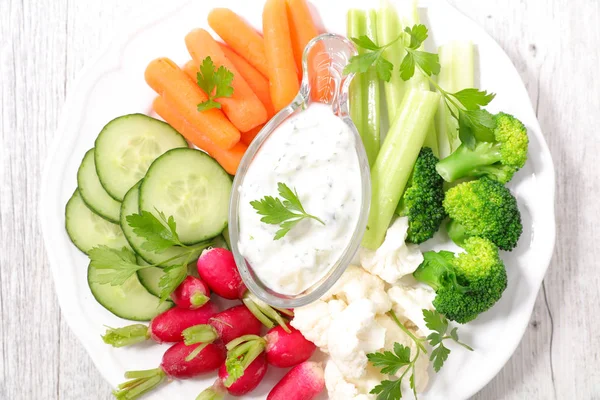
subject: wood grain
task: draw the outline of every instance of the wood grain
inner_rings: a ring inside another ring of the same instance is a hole
[[[600,115],[600,79],[598,73],[600,62],[600,2],[596,0],[508,0],[501,2],[473,0],[449,0],[459,9],[483,26],[509,54],[525,83],[554,158],[557,174],[557,246],[551,266],[537,301],[529,327],[517,351],[496,378],[474,398],[483,399],[600,399],[600,323],[595,314],[599,306],[600,275],[597,270],[600,251],[594,241],[599,239],[600,185],[596,168],[599,157],[598,123]],[[140,12],[162,4],[162,0],[96,1],[0,0],[0,88],[1,94],[0,179],[0,339],[2,343],[0,363],[0,399],[109,399],[111,388],[105,383],[76,339],[61,318],[49,271],[38,224],[39,181],[47,145],[51,142],[65,95],[86,60],[90,59],[99,47],[110,39],[115,28],[125,25]]]

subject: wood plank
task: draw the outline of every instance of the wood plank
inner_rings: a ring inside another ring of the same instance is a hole
[[[0,335],[2,343],[0,399],[57,399],[59,374],[58,355],[60,350],[59,311],[38,225],[39,179],[40,171],[46,147],[56,127],[56,118],[64,98],[64,22],[66,18],[66,5],[50,0],[42,0],[33,5],[20,1],[7,0],[0,2],[1,72],[1,91],[0,176]],[[44,18],[40,18],[43,9]]]

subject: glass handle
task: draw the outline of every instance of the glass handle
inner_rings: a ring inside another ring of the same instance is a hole
[[[304,98],[309,101],[318,102],[331,105],[336,115],[343,116],[348,115],[348,94],[349,86],[354,74],[344,75],[344,69],[349,62],[350,58],[357,54],[354,44],[343,36],[332,34],[322,34],[311,40],[306,47],[303,56],[303,72],[301,92]]]

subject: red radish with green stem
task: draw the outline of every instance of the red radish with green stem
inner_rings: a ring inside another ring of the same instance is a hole
[[[142,324],[136,324],[120,328],[108,328],[106,332],[102,337],[104,342],[115,347],[122,347],[141,342],[150,339],[158,343],[183,341],[182,331],[192,326],[208,323],[213,316],[218,312],[217,306],[210,302],[197,309],[193,310],[181,308],[172,308],[160,314],[151,320],[149,326]]]
[[[222,400],[227,393],[234,396],[242,396],[254,390],[260,383],[266,374],[268,365],[266,356],[263,352],[255,358],[248,366],[242,376],[233,382],[229,382],[229,376],[225,363],[220,367],[218,373],[218,377],[213,386],[203,391],[195,400]]]
[[[286,309],[273,308],[265,303],[249,292],[242,280],[238,270],[232,253],[228,250],[221,248],[211,248],[203,251],[197,262],[197,267],[199,275],[212,291],[222,297],[231,300],[240,299],[248,308],[266,327],[271,328],[277,324],[281,326],[287,331],[289,331],[285,320],[280,313],[288,317],[293,317],[293,312]]]
[[[222,364],[226,356],[226,352],[225,347],[221,341],[208,344],[202,343],[190,346],[188,346],[181,342],[173,345],[165,352],[159,367],[154,369],[139,371],[127,371],[124,376],[130,380],[119,385],[117,389],[113,393],[118,400],[129,400],[137,398],[158,386],[166,379],[188,379],[209,372],[216,370]]]
[[[309,341],[298,331],[293,326],[288,334],[281,326],[273,328],[263,337],[255,335],[245,335],[231,341],[226,346],[228,351],[225,366],[228,376],[225,386],[229,387],[246,373],[247,368],[259,357],[266,355],[267,362],[275,366],[284,368],[296,365],[309,359],[315,351],[316,347],[313,343]]]
[[[184,341],[187,345],[198,343],[209,343],[219,339],[225,343],[227,343],[236,338],[245,335],[256,335],[260,334],[262,323],[243,305],[237,305],[214,315],[206,324],[198,325],[187,328],[183,332]]]
[[[324,375],[323,369],[319,363],[307,361],[296,366],[289,371],[273,388],[267,397],[267,400],[312,400],[318,396],[323,390],[325,386]]]
[[[171,295],[171,298],[176,305],[181,308],[196,309],[207,303],[210,299],[210,289],[202,280],[193,276],[187,276],[184,280]]]

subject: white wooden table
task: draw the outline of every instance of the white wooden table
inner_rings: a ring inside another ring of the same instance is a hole
[[[595,241],[600,239],[600,182],[598,178],[600,143],[600,0],[507,0],[503,1],[451,0],[458,8],[481,24],[501,45],[511,57],[526,85],[553,155],[557,174],[557,247],[528,329],[518,350],[497,377],[477,395],[476,399],[600,399],[600,320],[597,315],[600,304],[600,252]],[[83,65],[112,36],[114,31],[145,10],[161,4],[165,0],[0,0],[0,86],[1,94],[0,193],[0,339],[2,343],[0,365],[0,399],[109,399],[111,388],[103,380],[62,318],[55,296],[38,223],[39,182],[47,147],[52,140],[65,96]]]

